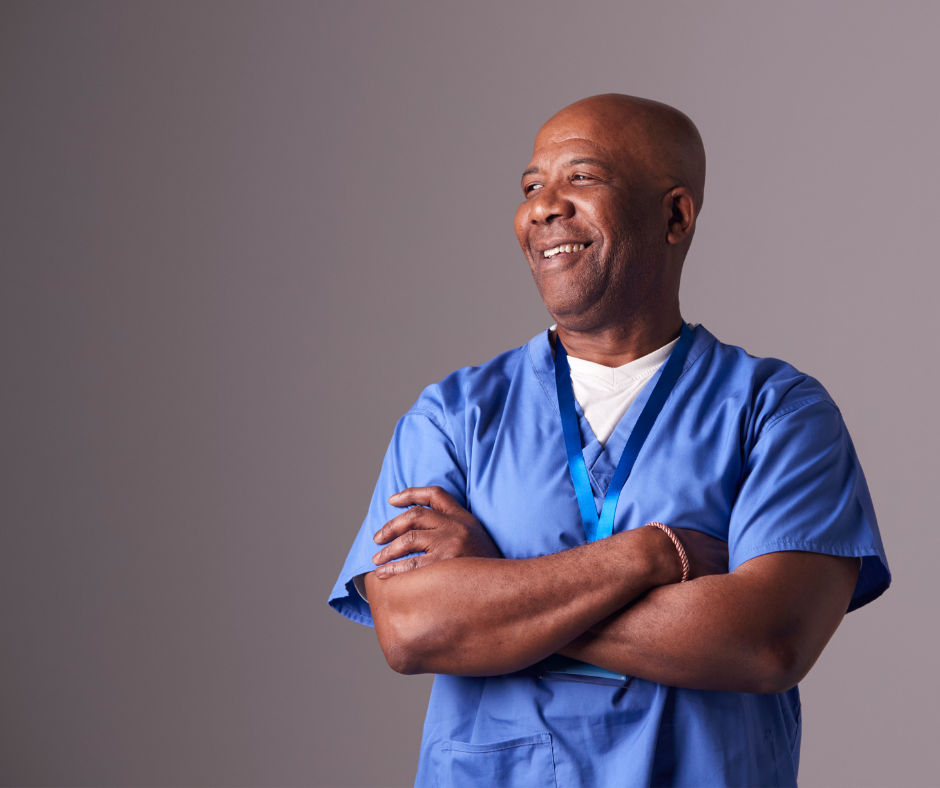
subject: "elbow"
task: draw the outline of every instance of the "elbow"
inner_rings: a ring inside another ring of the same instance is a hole
[[[412,573],[407,573],[403,577],[375,582],[369,590],[370,602],[377,635],[385,658],[391,670],[404,675],[451,672],[454,666],[454,653],[460,654],[462,626],[448,608],[430,603],[421,587],[401,581]]]
[[[383,652],[388,665],[394,672],[404,675],[413,675],[428,672],[422,669],[421,662],[417,654],[404,643],[394,642],[387,646],[383,644]]]
[[[400,615],[391,615],[383,623],[381,627],[377,624],[377,631],[384,656],[390,668],[399,674],[410,675],[431,672],[429,663],[430,639],[423,627],[410,616]]]
[[[757,674],[754,678],[754,686],[750,691],[759,694],[777,694],[785,692],[797,685],[808,672],[810,665],[806,665],[800,651],[793,643],[778,642],[766,646],[757,661],[758,667]]]
[[[393,637],[382,643],[382,652],[389,667],[397,673],[401,673],[404,676],[413,676],[418,673],[426,673],[421,657],[414,645],[403,638]]]

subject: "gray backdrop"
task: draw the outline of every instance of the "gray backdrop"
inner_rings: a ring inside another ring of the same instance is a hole
[[[405,785],[412,780],[430,677],[401,677],[386,668],[373,632],[331,612],[325,601],[365,511],[394,424],[427,383],[523,343],[549,323],[511,230],[519,177],[538,126],[559,107],[589,94],[619,90],[675,104],[699,124],[708,152],[707,198],[681,292],[685,316],[754,354],[781,356],[822,380],[843,410],[869,479],[895,581],[885,598],[848,617],[802,688],[804,701],[803,786],[936,785],[937,615],[938,590],[936,356],[938,157],[938,3],[570,2],[510,3],[18,3],[0,4],[0,344],[2,421],[0,487],[0,780],[16,785]]]

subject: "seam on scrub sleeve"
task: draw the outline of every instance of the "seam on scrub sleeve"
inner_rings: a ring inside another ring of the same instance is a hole
[[[744,558],[736,565],[739,566],[754,558],[771,553],[794,550],[841,557],[850,557],[861,558],[870,556],[881,558],[874,543],[849,547],[840,547],[828,542],[817,540],[787,539],[777,539],[760,543],[752,547],[744,553]]]
[[[352,609],[350,606],[339,603],[333,607],[335,610],[348,619],[354,622],[374,628],[374,623],[371,617],[364,616]]]
[[[446,436],[451,443],[454,444],[453,438],[445,427],[439,421],[437,412],[433,409],[423,406],[415,405],[401,417],[403,419],[409,416],[415,415],[425,417]]]
[[[762,543],[745,552],[740,561],[735,564],[733,571],[748,561],[761,556],[784,551],[800,551],[832,556],[862,559],[863,563],[847,611],[850,612],[869,603],[881,595],[890,585],[890,575],[875,543],[869,543],[851,548],[836,547],[829,543],[813,540],[782,539]],[[865,581],[863,577],[865,570],[865,562],[869,559],[875,559],[884,570],[887,580],[877,577],[878,582]]]
[[[760,432],[755,440],[755,444],[783,418],[811,404],[821,402],[829,405],[838,412],[841,413],[832,401],[820,395],[812,395],[798,400],[783,407],[772,416],[765,423]]]

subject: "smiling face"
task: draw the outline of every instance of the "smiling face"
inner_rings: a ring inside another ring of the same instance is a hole
[[[515,230],[546,308],[559,324],[572,331],[594,331],[654,307],[664,289],[678,291],[678,272],[685,249],[678,257],[668,238],[671,218],[666,197],[679,182],[659,163],[655,145],[648,144],[655,126],[649,123],[648,110],[623,97],[595,97],[566,108],[543,126],[536,139],[532,158],[522,178],[523,200],[516,212]]]

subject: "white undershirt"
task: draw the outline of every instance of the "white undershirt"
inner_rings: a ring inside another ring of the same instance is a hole
[[[628,409],[640,393],[645,385],[667,359],[679,338],[647,355],[619,367],[613,368],[571,356],[568,356],[573,392],[595,436],[603,447]]]

